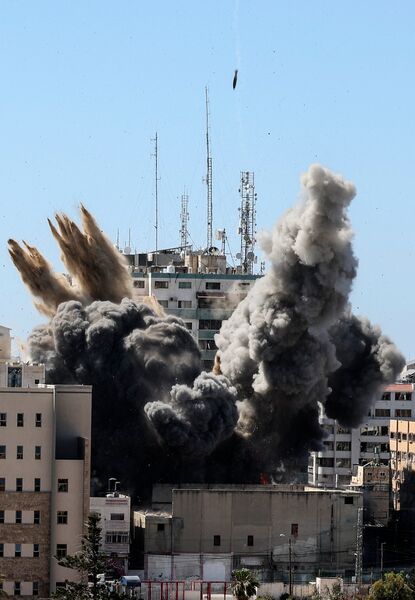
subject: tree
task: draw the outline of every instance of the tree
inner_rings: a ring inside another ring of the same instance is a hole
[[[249,569],[244,568],[233,571],[232,576],[233,576],[232,587],[232,591],[234,596],[239,600],[247,600],[256,594],[257,590],[259,587],[259,582],[254,574],[249,570]]]
[[[98,575],[105,573],[107,561],[105,554],[100,550],[101,542],[101,534],[102,530],[99,524],[100,520],[100,516],[95,513],[90,513],[86,526],[87,530],[82,539],[82,548],[80,552],[72,556],[68,556],[58,559],[59,565],[71,569],[77,570],[81,575],[81,582],[66,582],[66,587],[58,590],[53,594],[53,598],[61,600],[105,600],[122,598],[123,596],[110,592],[106,586],[98,583]]]
[[[375,582],[371,587],[369,591],[369,600],[414,600],[415,596],[413,589],[408,584],[404,575],[405,574],[390,572],[384,575],[382,579]]]

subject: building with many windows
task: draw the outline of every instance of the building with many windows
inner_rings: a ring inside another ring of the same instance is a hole
[[[353,467],[357,465],[362,465],[374,460],[384,465],[388,465],[390,460],[390,425],[391,419],[410,419],[415,416],[415,402],[414,383],[397,383],[386,387],[380,399],[376,401],[370,410],[366,421],[357,428],[350,429],[340,426],[335,420],[326,418],[322,413],[319,420],[326,433],[326,437],[323,441],[324,450],[310,453],[309,459],[308,476],[309,484],[320,486],[330,486],[343,487],[350,484]]]
[[[220,253],[210,254],[199,252],[181,253],[179,248],[145,254],[133,254],[125,256],[130,261],[136,299],[155,298],[166,313],[182,318],[187,327],[198,341],[205,369],[211,369],[217,349],[214,337],[221,327],[223,321],[229,318],[236,306],[245,296],[260,275],[242,273],[240,268],[231,268],[226,266],[226,256]]]
[[[9,596],[49,597],[51,592],[55,591],[57,583],[75,578],[77,573],[59,566],[56,558],[79,551],[84,524],[89,511],[91,405],[91,387],[74,385],[41,385],[34,387],[0,387],[0,573],[4,576],[3,589]]]

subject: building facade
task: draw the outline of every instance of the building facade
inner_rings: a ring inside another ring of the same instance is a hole
[[[221,254],[190,253],[184,254],[172,249],[149,254],[138,254],[126,256],[130,263],[136,299],[155,298],[162,307],[165,313],[182,318],[199,344],[205,369],[211,369],[217,349],[214,338],[224,320],[228,319],[237,305],[246,295],[260,275],[244,274],[237,268],[233,269],[226,266],[226,257]]]
[[[45,383],[45,366],[40,364],[36,364],[29,362],[24,362],[18,358],[12,358],[11,347],[11,329],[0,325],[0,388],[5,387],[31,387]]]
[[[323,444],[323,450],[309,453],[308,481],[310,485],[343,487],[350,484],[353,467],[375,460],[381,464],[388,465],[390,460],[390,420],[395,418],[402,419],[411,419],[415,414],[415,404],[414,383],[397,383],[386,387],[381,398],[377,400],[369,412],[367,419],[360,427],[351,429],[340,426],[335,420],[327,418],[323,413],[320,417],[320,423],[326,434]]]
[[[391,498],[391,470],[389,465],[382,465],[373,461],[362,465],[358,465],[355,469],[355,473],[352,475],[350,489],[363,492],[364,509],[363,520],[364,524],[379,526],[387,526],[390,518]]]
[[[362,494],[353,491],[323,490],[296,485],[225,486],[186,486],[172,490],[172,501],[170,514],[165,508],[134,513],[135,526],[144,528],[145,550],[145,577],[149,579],[199,579],[209,581],[230,581],[233,568],[245,567],[255,570],[265,582],[275,577],[286,578],[290,570],[295,581],[307,581],[320,570],[330,573],[354,573],[357,531],[358,511],[362,506]]]
[[[79,550],[84,524],[89,511],[91,404],[91,387],[70,385],[39,385],[35,387],[0,387],[0,573],[4,576],[3,589],[9,596],[48,597],[56,588],[57,583],[77,577],[73,571],[59,566],[56,557],[74,553]]]
[[[113,562],[112,566],[113,570],[117,571],[117,576],[126,574],[128,570],[128,561],[130,545],[130,507],[131,501],[130,497],[115,491],[107,493],[105,497],[90,497],[90,511],[99,514],[101,519],[100,524],[102,528],[102,550]]]

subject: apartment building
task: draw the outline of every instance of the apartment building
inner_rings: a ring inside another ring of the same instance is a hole
[[[4,577],[2,588],[9,596],[46,597],[67,579],[72,580],[78,575],[72,571],[59,566],[56,558],[79,551],[84,525],[89,509],[91,403],[91,386],[39,384],[35,387],[0,387],[0,572]]]
[[[353,466],[367,463],[374,460],[384,465],[388,465],[390,460],[390,420],[395,418],[402,419],[411,419],[415,414],[415,404],[414,383],[396,383],[385,388],[380,399],[371,408],[365,421],[360,427],[351,429],[340,426],[335,420],[329,419],[322,413],[320,417],[320,422],[327,435],[323,442],[324,450],[310,453],[308,471],[308,481],[310,485],[343,487],[350,484]]]
[[[128,255],[126,258],[130,261],[136,300],[155,297],[166,313],[183,319],[187,327],[198,341],[205,369],[211,369],[217,348],[213,338],[221,327],[223,321],[229,318],[236,306],[246,295],[260,275],[242,273],[240,268],[229,268],[226,264],[226,256],[222,254],[207,254],[200,252],[184,254],[177,249],[159,251],[158,253]]]
[[[172,488],[170,509],[167,502],[154,502],[151,510],[134,511],[134,526],[144,532],[145,558],[145,578],[181,580],[191,578],[209,581],[230,581],[233,568],[245,567],[255,570],[264,582],[278,576],[286,579],[291,569],[294,581],[307,581],[321,569],[337,575],[354,573],[358,516],[358,511],[362,506],[362,494],[354,491],[338,490],[325,490],[297,485],[217,485],[205,486],[188,484]]]
[[[111,567],[118,577],[128,572],[128,560],[130,548],[130,510],[131,500],[129,496],[120,493],[115,490],[106,494],[105,497],[90,497],[90,511],[99,514],[101,518],[100,525],[102,528],[102,550],[111,560]]]
[[[11,329],[0,325],[0,387],[32,387],[45,382],[45,366],[28,362],[24,362],[19,358],[12,358],[11,343]]]
[[[373,461],[362,465],[356,466],[351,479],[351,484],[349,489],[362,492],[364,508],[363,519],[364,524],[379,526],[387,526],[390,518],[391,492],[390,486],[391,476],[391,470],[389,465],[383,465]]]
[[[405,511],[411,515],[411,521],[415,519],[414,513],[415,505],[415,420],[391,419],[390,436],[392,487],[393,508],[397,511]]]

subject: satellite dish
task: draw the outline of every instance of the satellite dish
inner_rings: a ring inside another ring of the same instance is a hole
[[[247,257],[248,260],[252,261],[255,257],[254,253],[252,252],[248,252]]]
[[[221,241],[223,237],[224,233],[224,231],[223,229],[219,229],[215,231],[215,239],[219,241]]]
[[[124,249],[124,254],[128,255],[129,254],[131,253],[131,248],[128,246],[127,245]]]
[[[241,259],[241,254],[239,251],[236,255],[237,260],[238,259]]]
[[[217,247],[211,246],[209,249],[209,254],[214,255],[218,255],[219,253],[219,249]]]

